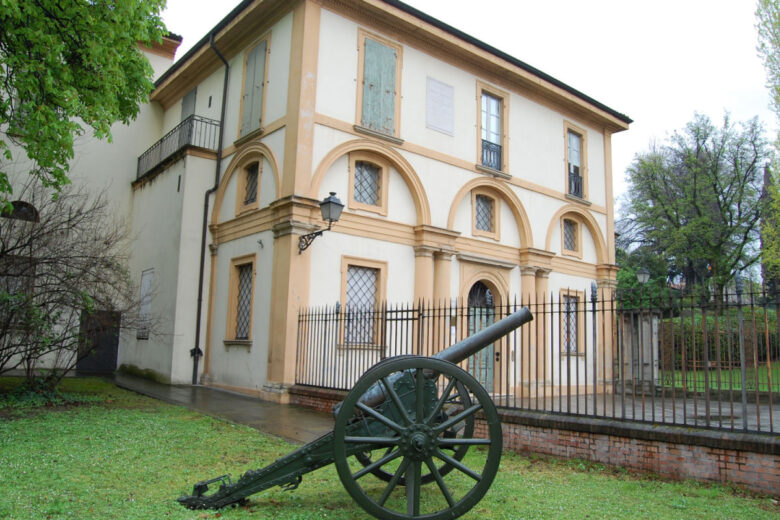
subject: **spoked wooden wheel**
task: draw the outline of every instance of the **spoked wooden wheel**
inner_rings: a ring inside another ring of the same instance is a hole
[[[498,470],[502,448],[501,426],[495,407],[486,391],[473,377],[452,363],[433,358],[406,357],[387,361],[367,371],[347,396],[337,415],[334,431],[334,459],[342,484],[355,501],[366,511],[379,519],[453,519],[470,510],[487,492]],[[367,391],[375,396],[377,388],[386,396],[382,402],[373,406],[365,405]],[[487,427],[479,434],[474,432],[475,416],[481,412]],[[422,485],[436,482],[421,493]]]

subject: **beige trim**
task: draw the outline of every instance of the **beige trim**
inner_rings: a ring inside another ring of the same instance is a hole
[[[494,306],[498,307],[507,303],[510,289],[509,270],[505,268],[488,266],[482,263],[473,263],[466,260],[460,260],[460,298],[464,305],[467,305],[469,291],[476,282],[481,281],[486,284],[493,294],[494,298]]]
[[[603,134],[604,148],[605,197],[607,221],[606,227],[607,243],[608,263],[614,264],[616,252],[615,237],[614,210],[613,180],[612,163],[612,153],[611,134],[606,129]]]
[[[480,169],[473,163],[409,142],[405,141],[400,145],[396,146],[396,148],[447,164],[471,172],[481,174],[489,173],[504,179],[506,183],[552,198],[565,202],[570,202],[565,193],[516,177],[512,177],[500,172],[492,172],[485,168]],[[316,114],[315,122],[323,126],[353,135],[360,138],[366,137],[355,131],[353,125],[322,114]],[[607,210],[604,206],[590,205],[589,210],[599,213],[606,214]]]
[[[580,137],[581,151],[581,159],[580,173],[582,180],[582,197],[583,201],[587,201],[589,197],[588,182],[588,175],[589,171],[588,164],[588,146],[587,131],[583,128],[579,127],[568,121],[564,120],[563,126],[564,144],[564,193],[572,197],[577,197],[569,193],[568,174],[568,137],[569,131]]]
[[[559,306],[560,332],[559,343],[560,349],[559,351],[561,355],[581,355],[585,353],[586,344],[585,341],[585,328],[587,325],[586,315],[587,307],[587,301],[585,298],[585,293],[582,291],[567,289],[561,289],[559,295]],[[564,347],[565,314],[564,297],[577,297],[577,308],[576,312],[577,324],[576,353],[567,351]]]
[[[236,215],[252,210],[258,209],[260,196],[261,181],[263,170],[263,161],[262,156],[256,161],[249,162],[240,169],[237,180],[235,212]],[[255,200],[249,203],[245,203],[246,195],[246,189],[248,181],[249,169],[253,164],[257,164],[257,182]]]
[[[482,188],[476,188],[471,191],[472,228],[471,231],[472,236],[489,238],[500,242],[500,216],[501,210],[500,199],[495,196],[493,191]],[[489,231],[477,228],[476,218],[477,212],[477,196],[488,198],[491,202],[491,222]]]
[[[347,294],[348,268],[352,266],[369,268],[378,270],[377,289],[375,301],[375,306],[379,306],[386,301],[386,296],[387,274],[388,263],[385,261],[342,255],[340,275],[341,275],[340,300],[342,309],[346,310],[348,305]],[[351,348],[358,348],[368,346],[375,346],[383,344],[383,338],[378,337],[378,330],[374,330],[374,340],[371,344],[365,345],[353,344],[347,345]],[[345,341],[344,337],[346,324],[343,319],[339,331],[339,345],[344,345]]]
[[[206,336],[204,350],[204,363],[202,376],[203,380],[207,380],[210,369],[214,310],[215,293],[216,287],[217,263],[217,247],[213,244],[209,246],[210,250],[210,263],[209,294],[207,306]]]
[[[354,151],[349,153],[349,178],[348,209],[361,210],[379,214],[387,217],[388,209],[389,174],[390,166],[389,162],[379,155],[362,151]],[[356,170],[356,162],[365,162],[370,163],[378,167],[379,171],[379,184],[378,205],[373,205],[356,201],[354,195],[354,189]]]
[[[239,140],[257,131],[262,132],[265,115],[266,101],[268,97],[267,92],[267,88],[269,81],[268,74],[271,51],[271,29],[246,47],[244,51],[242,75],[242,85],[239,100],[238,125],[236,134]],[[267,41],[266,48],[266,57],[264,63],[263,92],[260,121],[257,128],[253,128],[248,134],[241,134],[244,100],[247,79],[246,76],[247,60],[251,52],[264,41]]]
[[[481,114],[482,114],[481,104],[483,92],[501,100],[501,143],[502,149],[501,158],[502,160],[500,172],[508,175],[509,169],[509,103],[510,97],[509,93],[495,87],[477,79],[476,84],[477,117],[476,126],[477,154],[475,166],[481,166],[485,169],[490,169],[482,164],[482,140],[481,136],[482,128]],[[476,171],[482,171],[478,167]]]
[[[545,243],[545,249],[550,251],[552,235],[555,228],[560,226],[561,217],[570,215],[577,219],[588,229],[593,240],[596,249],[597,263],[609,263],[606,242],[599,225],[594,218],[589,212],[578,205],[569,204],[560,208],[553,216],[548,226]]]
[[[252,265],[252,279],[249,329],[247,341],[251,343],[252,339],[252,329],[254,314],[255,280],[257,271],[256,264],[256,254],[252,253],[238,257],[232,258],[230,262],[230,268],[228,294],[228,305],[226,323],[225,342],[236,341],[235,333],[237,322],[237,312],[239,284],[239,269],[246,265]]]
[[[414,291],[414,298],[415,302],[425,301],[429,302],[433,299],[434,293],[434,250],[426,246],[415,246],[415,268]]]
[[[563,216],[560,221],[561,247],[562,255],[573,256],[582,259],[583,253],[582,230],[582,226],[579,219],[569,216]],[[575,227],[575,249],[570,249],[566,248],[564,231],[567,220]]]
[[[365,82],[364,75],[365,43],[365,39],[368,38],[388,47],[395,49],[397,58],[396,60],[395,91],[393,137],[400,138],[401,114],[401,79],[403,52],[403,47],[397,43],[379,35],[359,27],[358,32],[358,70],[357,75],[356,118],[355,125],[363,127],[362,109],[363,91]]]

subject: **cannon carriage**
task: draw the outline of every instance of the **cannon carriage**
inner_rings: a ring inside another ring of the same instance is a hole
[[[385,359],[364,373],[342,402],[334,408],[335,420],[334,430],[263,468],[245,472],[235,483],[226,475],[195,484],[192,495],[180,497],[178,501],[190,509],[216,509],[245,502],[250,495],[277,485],[289,490],[297,488],[305,474],[333,463],[345,489],[359,506],[379,519],[454,519],[469,511],[488,491],[498,470],[502,449],[501,423],[491,397],[476,379],[457,365],[532,319],[528,308],[524,308],[431,357],[402,356]],[[214,492],[209,488],[216,484],[220,485]]]

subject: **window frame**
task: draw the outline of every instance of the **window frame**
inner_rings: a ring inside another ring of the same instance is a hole
[[[240,142],[262,132],[265,120],[267,95],[268,77],[271,48],[271,32],[269,31],[246,47],[242,60],[243,63],[241,93],[239,99],[239,106],[237,136],[236,140]],[[247,65],[250,54],[253,50],[265,41],[266,43],[266,52],[262,84],[263,86],[263,92],[260,110],[260,117],[257,128],[253,128],[245,133],[242,133],[244,110],[244,104],[247,80]]]
[[[255,291],[257,270],[256,261],[257,254],[253,253],[232,258],[230,262],[226,325],[224,341],[225,345],[240,345],[251,346],[253,340],[254,306]],[[239,277],[240,267],[251,264],[252,274],[249,316],[249,325],[247,339],[242,339],[236,338],[236,332],[238,313],[239,281]]]
[[[560,220],[561,250],[562,255],[571,256],[582,259],[583,255],[582,234],[582,224],[580,220],[570,215],[563,215]],[[575,232],[576,244],[577,248],[573,250],[566,247],[565,232],[566,221],[573,223],[576,227]]]
[[[377,309],[386,299],[387,273],[388,263],[384,261],[348,256],[341,256],[341,281],[340,298],[341,308],[345,313],[348,305],[347,296],[348,274],[349,267],[361,267],[374,269],[378,270],[375,309]],[[380,348],[384,343],[384,338],[379,338],[379,329],[380,319],[375,319],[373,324],[375,328],[374,333],[374,341],[367,343],[347,343],[345,338],[347,325],[346,314],[340,321],[338,346],[342,348],[357,349],[373,349]]]
[[[355,151],[349,153],[349,159],[348,174],[349,180],[348,193],[348,208],[351,210],[359,210],[366,211],[378,214],[382,216],[387,216],[388,212],[388,191],[390,163],[385,159],[380,156],[369,152]],[[372,205],[355,200],[354,192],[355,188],[356,162],[367,162],[376,165],[379,169],[379,205]]]
[[[487,173],[500,173],[508,175],[509,169],[509,101],[510,97],[509,93],[477,79],[476,84],[476,113],[477,117],[476,132],[476,166],[477,170]],[[483,164],[482,159],[482,99],[484,93],[501,101],[500,117],[501,115],[501,122],[500,126],[501,130],[501,168],[497,170]]]
[[[496,196],[492,191],[476,188],[471,191],[471,212],[472,216],[471,220],[472,228],[471,230],[472,236],[489,238],[500,242],[500,215],[501,209],[500,198]],[[482,230],[477,228],[477,223],[476,219],[477,213],[477,196],[485,197],[491,200],[493,205],[491,231]]]
[[[368,31],[362,28],[358,28],[358,68],[356,81],[357,85],[355,128],[360,131],[376,137],[388,137],[400,140],[401,114],[401,86],[403,51],[402,45],[379,35]],[[363,125],[363,95],[365,80],[365,42],[366,38],[372,39],[378,43],[394,49],[396,53],[396,59],[394,113],[393,133],[388,135]]]
[[[235,214],[239,215],[251,210],[258,209],[261,192],[261,182],[263,170],[263,156],[253,157],[245,161],[238,169],[236,188],[236,205]],[[257,164],[258,171],[257,174],[257,190],[255,200],[247,204],[245,196],[249,173],[249,169],[253,164]]]
[[[577,356],[584,355],[585,351],[585,327],[587,327],[587,309],[584,291],[568,289],[560,289],[559,319],[560,325],[559,351],[561,356]],[[565,347],[564,343],[566,307],[565,303],[567,298],[576,298],[577,300],[575,315],[576,317],[576,350],[569,350]]]
[[[583,128],[565,120],[563,132],[564,140],[564,192],[566,196],[576,201],[588,201],[588,174],[587,131]],[[569,133],[572,133],[580,137],[580,176],[582,179],[582,196],[571,193],[569,189]]]

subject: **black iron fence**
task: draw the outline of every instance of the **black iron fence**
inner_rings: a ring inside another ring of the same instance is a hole
[[[568,290],[541,298],[492,307],[469,307],[456,303],[449,305],[382,305],[375,308],[353,309],[338,306],[306,309],[299,314],[296,384],[347,391],[366,370],[384,358],[409,354],[430,356],[524,306],[528,306],[536,319],[461,363],[491,394],[499,407],[665,424],[772,433],[780,431],[780,317],[777,304],[763,295],[727,296],[722,303],[696,303],[681,297],[648,299],[636,294],[623,297],[602,289],[596,292]]]
[[[191,146],[213,151],[217,149],[217,143],[219,131],[219,121],[193,115],[188,117],[164,136],[138,158],[137,178],[142,177],[186,147]]]

